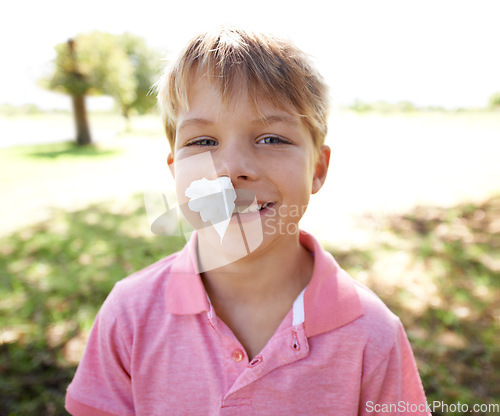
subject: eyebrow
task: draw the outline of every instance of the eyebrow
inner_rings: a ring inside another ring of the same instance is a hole
[[[182,121],[179,126],[178,129],[179,131],[189,127],[192,126],[207,126],[215,124],[213,123],[215,122],[206,119],[200,118],[194,118],[190,119],[187,119]]]
[[[275,115],[264,116],[253,121],[256,123],[259,123],[269,125],[279,123],[283,123],[295,125],[296,123],[297,125],[297,121],[293,116],[285,114],[273,114]]]
[[[297,124],[297,120],[290,115],[282,114],[272,114],[270,115],[264,115],[258,118],[251,121],[251,124],[259,124],[270,125],[280,123],[295,125]],[[190,118],[182,121],[177,129],[180,131],[189,127],[194,126],[209,126],[215,124],[213,121],[207,119],[201,118]]]

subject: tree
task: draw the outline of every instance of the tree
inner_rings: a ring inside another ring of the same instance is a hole
[[[71,94],[77,134],[76,140],[78,145],[86,145],[92,143],[88,122],[85,104],[85,96],[92,94],[100,94],[109,95],[114,98],[124,114],[127,118],[131,108],[136,108],[143,112],[152,104],[144,97],[145,84],[149,83],[148,90],[153,81],[152,61],[156,55],[149,51],[142,39],[129,34],[117,35],[96,31],[86,34],[80,34],[64,43],[56,45],[55,71],[44,83],[50,89]]]
[[[136,88],[135,89],[135,98],[131,101],[118,101],[121,111],[124,117],[128,120],[132,109],[136,110],[139,114],[143,114],[156,106],[156,97],[150,93],[152,86],[156,80],[155,78],[160,60],[160,56],[158,52],[152,49],[148,48],[143,38],[138,37],[129,33],[119,36],[119,41],[132,65],[134,74]]]
[[[493,109],[500,108],[500,92],[497,92],[490,97],[489,102],[489,107]]]

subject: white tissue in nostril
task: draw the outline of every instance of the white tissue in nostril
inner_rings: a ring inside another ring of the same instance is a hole
[[[189,198],[188,207],[193,211],[200,213],[202,221],[206,222],[210,221],[216,230],[222,240],[230,221],[235,205],[236,194],[229,177],[224,176],[213,180],[209,180],[205,178],[193,181],[184,193]]]

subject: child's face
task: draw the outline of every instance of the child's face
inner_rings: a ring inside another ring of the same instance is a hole
[[[175,164],[175,175],[180,204],[185,203],[184,192],[192,181],[203,178],[212,179],[222,176],[229,176],[237,194],[236,205],[249,205],[248,195],[255,195],[258,204],[268,204],[259,210],[264,242],[298,233],[298,223],[308,205],[310,194],[318,191],[324,182],[328,166],[330,152],[328,147],[323,146],[319,153],[315,149],[310,132],[299,116],[274,107],[263,101],[259,103],[261,115],[257,115],[248,99],[244,88],[226,104],[221,101],[220,92],[204,77],[200,77],[192,85],[188,96],[190,108],[179,111],[174,154],[169,156],[169,163],[183,161]],[[209,152],[214,165],[210,168],[199,163],[205,152]],[[254,221],[256,214],[239,214],[241,220],[251,216]],[[176,167],[182,165],[182,171]],[[237,221],[233,218],[230,223]]]

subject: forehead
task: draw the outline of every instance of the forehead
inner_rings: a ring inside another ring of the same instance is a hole
[[[290,106],[283,105],[279,106],[274,103],[263,94],[257,92],[243,80],[237,84],[229,91],[221,91],[220,85],[206,76],[192,76],[187,88],[187,103],[179,109],[177,120],[177,131],[185,126],[195,124],[202,124],[202,120],[226,120],[231,119],[250,120],[264,124],[285,123],[299,127],[303,125],[301,118],[296,110]]]

